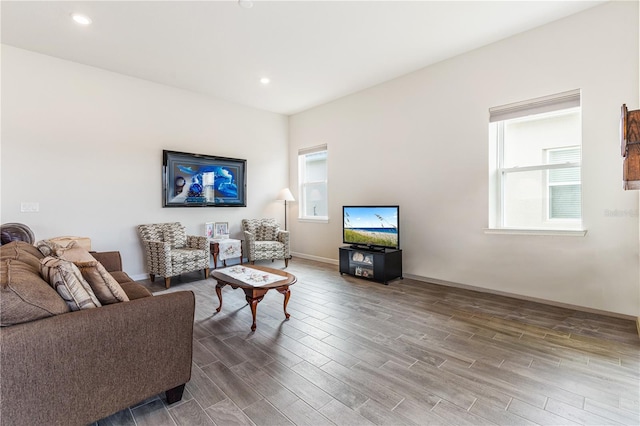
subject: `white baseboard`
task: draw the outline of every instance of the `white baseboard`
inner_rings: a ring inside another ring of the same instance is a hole
[[[339,265],[339,261],[337,259],[333,259],[316,256],[301,253],[293,252],[292,251],[292,256],[310,260],[312,260],[335,265]]]
[[[478,292],[497,295],[522,300],[534,302],[584,312],[596,314],[623,319],[627,320],[636,321],[640,332],[640,317],[636,318],[635,316],[623,314],[586,307],[539,298],[512,293],[464,284],[457,283],[433,278],[418,276],[404,273],[404,277],[424,282],[451,287],[465,289]]]
[[[135,281],[139,281],[144,280],[149,278],[148,274],[137,274],[129,276]]]

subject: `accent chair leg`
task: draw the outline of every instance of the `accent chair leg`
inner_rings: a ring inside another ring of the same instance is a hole
[[[166,289],[169,289],[170,287],[170,281],[171,277],[165,277],[165,285]]]
[[[288,267],[288,263],[289,259],[287,258],[284,259],[285,264],[285,268]]]
[[[205,267],[204,272],[205,279],[209,277],[210,270],[208,269],[210,268],[206,268]]]
[[[167,400],[167,404],[172,404],[177,402],[181,400],[183,395],[183,392],[185,388],[185,384],[183,384],[168,390],[164,392]]]
[[[155,274],[149,274],[150,280],[152,282],[154,282],[155,278]]]

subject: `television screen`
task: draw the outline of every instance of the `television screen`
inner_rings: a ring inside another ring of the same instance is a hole
[[[343,206],[343,243],[359,246],[389,248],[399,249],[399,206]]]

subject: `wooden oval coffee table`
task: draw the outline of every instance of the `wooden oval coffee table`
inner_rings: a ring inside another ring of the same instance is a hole
[[[253,321],[251,328],[253,332],[256,328],[256,313],[257,305],[269,290],[274,289],[284,295],[284,313],[287,320],[290,316],[286,309],[290,295],[290,291],[289,287],[297,282],[297,278],[293,275],[284,271],[272,268],[260,266],[243,264],[213,271],[210,276],[217,281],[216,291],[220,304],[215,312],[220,312],[222,305],[222,294],[221,290],[224,286],[229,285],[234,289],[241,288],[245,293],[246,299],[251,308]],[[275,279],[276,281],[265,283],[262,279],[270,281]],[[243,269],[244,273],[240,271]]]

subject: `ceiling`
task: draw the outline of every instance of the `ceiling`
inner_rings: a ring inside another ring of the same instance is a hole
[[[372,86],[479,47],[598,5],[604,1],[279,1],[254,0],[252,9],[242,8],[237,1],[3,1],[1,5],[1,41],[5,44],[151,81],[208,95],[236,103],[287,115],[296,113]],[[94,22],[85,28],[76,24],[69,17],[75,11],[89,16]],[[267,86],[259,82],[263,76],[271,80]]]

